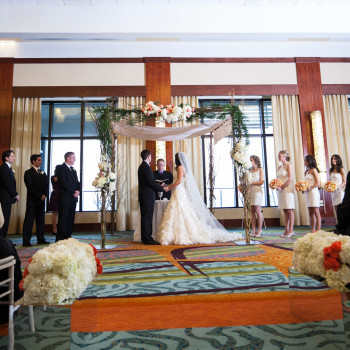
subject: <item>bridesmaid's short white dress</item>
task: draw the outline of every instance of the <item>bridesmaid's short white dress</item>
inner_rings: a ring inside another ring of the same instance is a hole
[[[332,205],[335,206],[336,206],[342,203],[344,195],[344,190],[340,187],[333,192],[331,192]],[[340,186],[342,182],[342,177],[340,173],[331,173],[330,180],[335,182],[336,183]]]
[[[251,188],[251,205],[256,206],[262,206],[263,198],[263,194],[261,185],[252,185]],[[254,172],[252,172],[252,182],[256,182],[260,180],[260,170]]]
[[[306,199],[306,203],[307,207],[319,207],[320,205],[320,194],[317,186],[310,191],[305,192]],[[307,182],[309,186],[313,186],[315,184],[315,180],[313,175],[311,174],[307,174],[305,177],[305,181]]]
[[[293,185],[291,181],[288,186],[286,186],[283,190],[279,191],[277,191],[278,195],[279,208],[282,209],[295,209],[295,202],[294,198]],[[282,167],[280,167],[277,173],[277,179],[280,179],[284,184],[288,179],[288,172]]]

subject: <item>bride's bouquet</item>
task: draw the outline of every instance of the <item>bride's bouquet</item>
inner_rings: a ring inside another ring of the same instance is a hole
[[[274,190],[275,190],[279,187],[283,185],[282,181],[278,179],[272,179],[269,184],[269,187]]]
[[[299,192],[305,192],[307,190],[308,186],[308,182],[304,181],[300,181],[296,182],[294,186],[296,191]]]
[[[338,188],[339,187],[338,184],[337,184],[333,181],[329,181],[325,184],[324,189],[327,192],[335,192]]]

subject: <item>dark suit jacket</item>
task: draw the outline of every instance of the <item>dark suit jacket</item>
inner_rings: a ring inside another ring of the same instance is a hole
[[[165,171],[161,174],[157,171],[155,171],[153,172],[155,180],[165,180],[167,181],[162,181],[167,185],[169,185],[173,183],[173,175],[171,172]],[[163,197],[161,198],[165,198],[170,199],[171,195],[171,191],[169,191],[163,193]],[[159,200],[158,191],[157,192],[156,190],[155,195],[156,200]]]
[[[74,194],[77,189],[81,193],[81,185],[78,179],[76,171],[73,171],[64,163],[56,166],[56,176],[58,177],[58,181],[60,185],[60,191],[59,189],[58,199],[60,203],[67,203],[77,202],[78,198],[74,197]]]
[[[15,198],[18,194],[16,190],[16,182],[13,171],[6,163],[3,163],[0,167],[0,202],[3,203],[9,204],[13,204],[16,202],[16,198]]]
[[[139,202],[147,203],[148,202],[154,202],[155,200],[155,191],[163,191],[163,187],[155,182],[153,173],[150,167],[147,162],[143,161],[139,167],[138,170],[139,193]]]
[[[27,188],[27,204],[33,202],[40,203],[42,195],[48,196],[48,192],[49,188],[48,179],[47,175],[45,173],[39,174],[34,167],[24,172],[24,182]]]

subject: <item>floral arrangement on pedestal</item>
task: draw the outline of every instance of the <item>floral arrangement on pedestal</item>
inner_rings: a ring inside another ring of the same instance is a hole
[[[301,273],[322,281],[332,288],[342,291],[350,292],[350,237],[336,234],[332,232],[319,231],[308,234],[296,240],[294,244],[293,257],[292,264]]]
[[[97,175],[92,184],[96,189],[100,191],[101,195],[100,221],[101,227],[101,242],[102,247],[105,247],[105,243],[106,237],[105,239],[106,227],[106,216],[107,206],[111,196],[116,189],[116,174],[111,171],[111,164],[106,160],[106,156],[102,156],[99,164],[98,162],[99,171]]]
[[[20,285],[24,290],[24,303],[29,305],[38,304],[43,304],[48,305],[72,301],[80,296],[86,288],[93,280],[97,273],[102,274],[102,265],[100,261],[97,257],[97,250],[91,245],[79,242],[78,240],[71,238],[67,240],[63,240],[37,251],[29,261],[28,267],[24,270],[23,279]]]

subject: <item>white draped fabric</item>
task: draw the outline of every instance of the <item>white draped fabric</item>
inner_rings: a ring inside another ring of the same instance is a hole
[[[13,101],[13,111],[11,133],[11,148],[14,152],[16,158],[13,167],[15,171],[15,175],[17,187],[17,191],[21,197],[19,202],[12,206],[12,210],[8,234],[18,233],[22,233],[23,228],[23,224],[26,208],[26,201],[27,189],[24,183],[23,173],[31,167],[30,160],[30,156],[35,153],[40,155],[41,125],[41,102],[40,98],[15,98]]]
[[[328,148],[329,160],[333,154],[338,154],[342,158],[345,171],[348,172],[350,169],[350,116],[347,96],[343,95],[323,95],[325,118],[325,124]]]
[[[291,157],[290,162],[293,168],[293,181],[295,182],[304,179],[304,160],[302,148],[302,140],[299,108],[297,96],[280,95],[282,96],[271,96],[274,134],[274,140],[276,159],[276,169],[279,164],[277,157],[280,150],[287,150]],[[298,193],[294,191],[295,201],[295,225],[309,225],[309,217],[304,194]],[[282,209],[280,213],[281,224],[284,225],[284,217]]]
[[[163,127],[144,126],[134,125],[133,126],[127,125],[125,121],[118,122],[114,123],[113,129],[115,134],[123,136],[152,141],[177,141],[197,137],[212,132],[215,144],[220,140],[230,134],[232,130],[232,124],[230,119],[226,119],[222,121],[213,121],[203,124],[185,126]]]
[[[135,230],[136,226],[139,209],[138,196],[138,181],[137,170],[141,162],[140,152],[145,149],[146,141],[119,135],[117,138],[118,149],[117,154],[117,165],[118,187],[118,192],[122,194],[122,198],[117,211],[116,220],[116,228],[121,231],[130,230]],[[145,103],[142,97],[120,97],[118,101],[118,107],[127,109],[133,107],[138,108]]]

